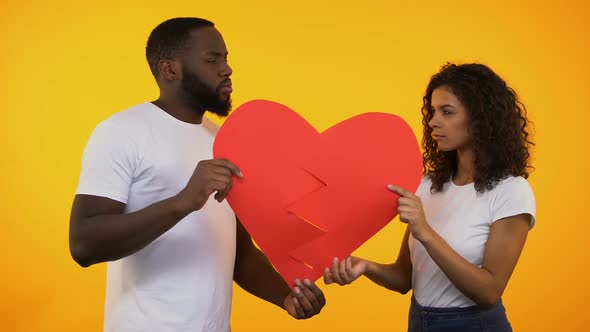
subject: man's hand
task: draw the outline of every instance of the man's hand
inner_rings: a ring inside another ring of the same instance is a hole
[[[216,192],[214,198],[219,202],[223,201],[231,189],[233,181],[233,175],[242,178],[242,173],[236,165],[225,159],[201,160],[197,165],[185,188],[176,196],[179,206],[188,213],[199,210],[205,205],[210,195]]]
[[[284,309],[293,317],[297,319],[307,319],[319,313],[324,306],[326,302],[323,292],[313,283],[310,280],[306,279],[302,282],[298,279],[297,279],[291,293],[286,297],[283,303]]]

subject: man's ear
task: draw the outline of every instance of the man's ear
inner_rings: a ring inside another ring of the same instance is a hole
[[[181,65],[178,60],[168,59],[162,59],[158,61],[157,67],[159,74],[160,79],[171,81],[178,80],[182,79],[181,70]]]

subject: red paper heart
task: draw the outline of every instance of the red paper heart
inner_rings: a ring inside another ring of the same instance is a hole
[[[271,101],[255,100],[245,103],[236,109],[219,130],[214,146],[214,158],[227,158],[239,166],[244,176],[243,180],[236,180],[227,199],[239,219],[271,262],[287,282],[292,285],[295,278],[317,280],[323,273],[324,268],[330,266],[333,257],[345,258],[382,228],[397,215],[397,196],[387,189],[387,184],[395,184],[415,192],[422,176],[421,154],[416,138],[411,129],[399,116],[383,113],[365,113],[341,122],[320,134],[304,119],[286,106]]]

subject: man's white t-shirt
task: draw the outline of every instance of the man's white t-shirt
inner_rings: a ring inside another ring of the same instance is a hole
[[[493,223],[501,219],[521,214],[529,214],[531,218],[530,227],[534,227],[535,221],[536,209],[533,191],[527,181],[521,177],[509,177],[501,181],[491,190],[479,194],[472,183],[467,185],[459,186],[450,181],[445,184],[442,192],[430,193],[431,181],[428,176],[424,176],[416,194],[421,198],[426,219],[432,228],[460,255],[476,266],[482,267],[484,250]],[[472,306],[476,304],[464,295],[452,284],[444,273],[432,259],[420,242],[410,235],[409,246],[413,270],[412,277],[413,293],[418,303],[423,306],[440,308]]]
[[[236,226],[235,215],[225,200],[221,204],[211,197],[201,210],[191,213],[172,228],[143,249],[127,257],[108,263],[104,331],[194,331],[229,332],[229,326],[236,245]],[[136,211],[177,194],[185,187],[199,161],[212,159],[212,148],[215,134],[211,124],[205,117],[202,125],[196,125],[180,121],[151,103],[144,103],[112,116],[96,127],[85,149],[77,194],[82,194],[106,197],[126,204],[125,214]]]

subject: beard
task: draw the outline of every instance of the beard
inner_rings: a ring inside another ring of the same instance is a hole
[[[183,76],[181,86],[183,95],[186,102],[193,107],[200,109],[206,110],[219,116],[224,117],[228,115],[231,108],[231,99],[229,95],[224,99],[219,91],[223,82],[214,90],[207,85],[195,74],[183,68]]]

